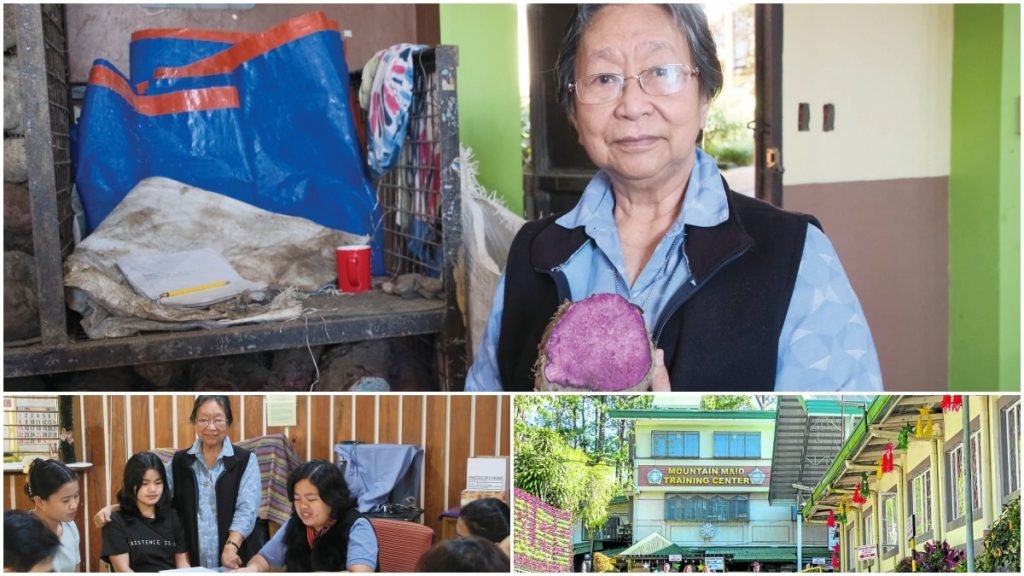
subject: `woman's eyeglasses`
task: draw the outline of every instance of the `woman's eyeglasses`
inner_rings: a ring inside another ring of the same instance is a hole
[[[569,90],[575,93],[579,104],[603,104],[617,100],[622,94],[626,81],[636,78],[641,88],[647,95],[658,96],[672,95],[684,89],[689,78],[697,76],[700,71],[696,68],[681,64],[668,64],[647,69],[634,76],[625,76],[621,74],[609,73],[592,74],[569,84]]]
[[[225,419],[216,419],[212,420],[208,419],[199,419],[195,421],[195,424],[201,428],[206,428],[212,424],[218,429],[226,427],[227,423]]]

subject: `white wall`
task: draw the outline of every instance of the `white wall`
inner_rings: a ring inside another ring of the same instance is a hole
[[[766,494],[751,493],[750,498],[750,522],[715,522],[716,534],[709,544],[714,546],[733,545],[769,545],[794,544],[796,537],[796,524],[791,519],[790,507],[785,505],[773,506],[769,505]],[[636,524],[634,528],[634,543],[654,532],[658,532],[678,544],[686,546],[699,546],[707,543],[700,534],[700,523],[688,522],[664,522],[664,493],[645,490],[636,498]],[[826,545],[827,531],[823,525],[805,525],[803,533],[804,545]]]
[[[783,160],[785,185],[944,176],[949,174],[953,14],[952,5],[807,5],[787,4],[784,8],[783,55]],[[798,103],[808,102],[811,112],[811,132],[797,132]],[[835,132],[822,132],[822,106],[829,102],[836,106]]]

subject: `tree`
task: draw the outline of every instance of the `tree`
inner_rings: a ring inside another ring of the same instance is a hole
[[[600,552],[595,552],[593,563],[594,572],[615,572],[615,566],[611,561],[609,557]]]
[[[633,427],[630,421],[609,418],[608,410],[649,408],[653,402],[651,396],[576,396],[567,395],[546,396],[517,396],[515,403],[515,485],[554,506],[573,511],[574,516],[582,517],[588,529],[597,529],[606,521],[608,504],[613,497],[630,490],[632,477],[630,450],[633,440]]]
[[[750,395],[705,395],[701,397],[701,410],[714,411],[743,410],[749,410],[753,408],[753,401]]]

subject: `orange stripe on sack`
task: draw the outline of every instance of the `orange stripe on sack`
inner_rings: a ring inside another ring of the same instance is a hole
[[[229,73],[245,62],[289,42],[307,35],[330,30],[339,31],[338,22],[329,20],[323,12],[313,12],[292,19],[260,33],[255,33],[245,40],[219,53],[194,63],[182,67],[158,68],[153,73],[155,78],[175,78],[195,76],[204,76]]]
[[[139,40],[164,38],[173,39],[196,40],[230,43],[241,42],[252,35],[247,32],[234,32],[215,30],[184,28],[177,28],[173,29],[144,29],[133,32],[131,36],[131,42]]]
[[[151,96],[142,96],[134,94],[129,85],[120,75],[108,68],[101,66],[94,66],[90,73],[89,84],[103,87],[113,90],[123,98],[140,114],[154,116],[199,111],[236,108],[240,106],[238,93],[236,87],[216,87],[184,90],[171,93]]]

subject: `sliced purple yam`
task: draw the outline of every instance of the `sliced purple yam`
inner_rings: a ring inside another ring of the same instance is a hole
[[[597,294],[575,303],[563,303],[550,322],[540,345],[535,386],[537,390],[587,390],[605,392],[648,390],[653,369],[654,347],[645,326],[642,310],[617,294]]]

